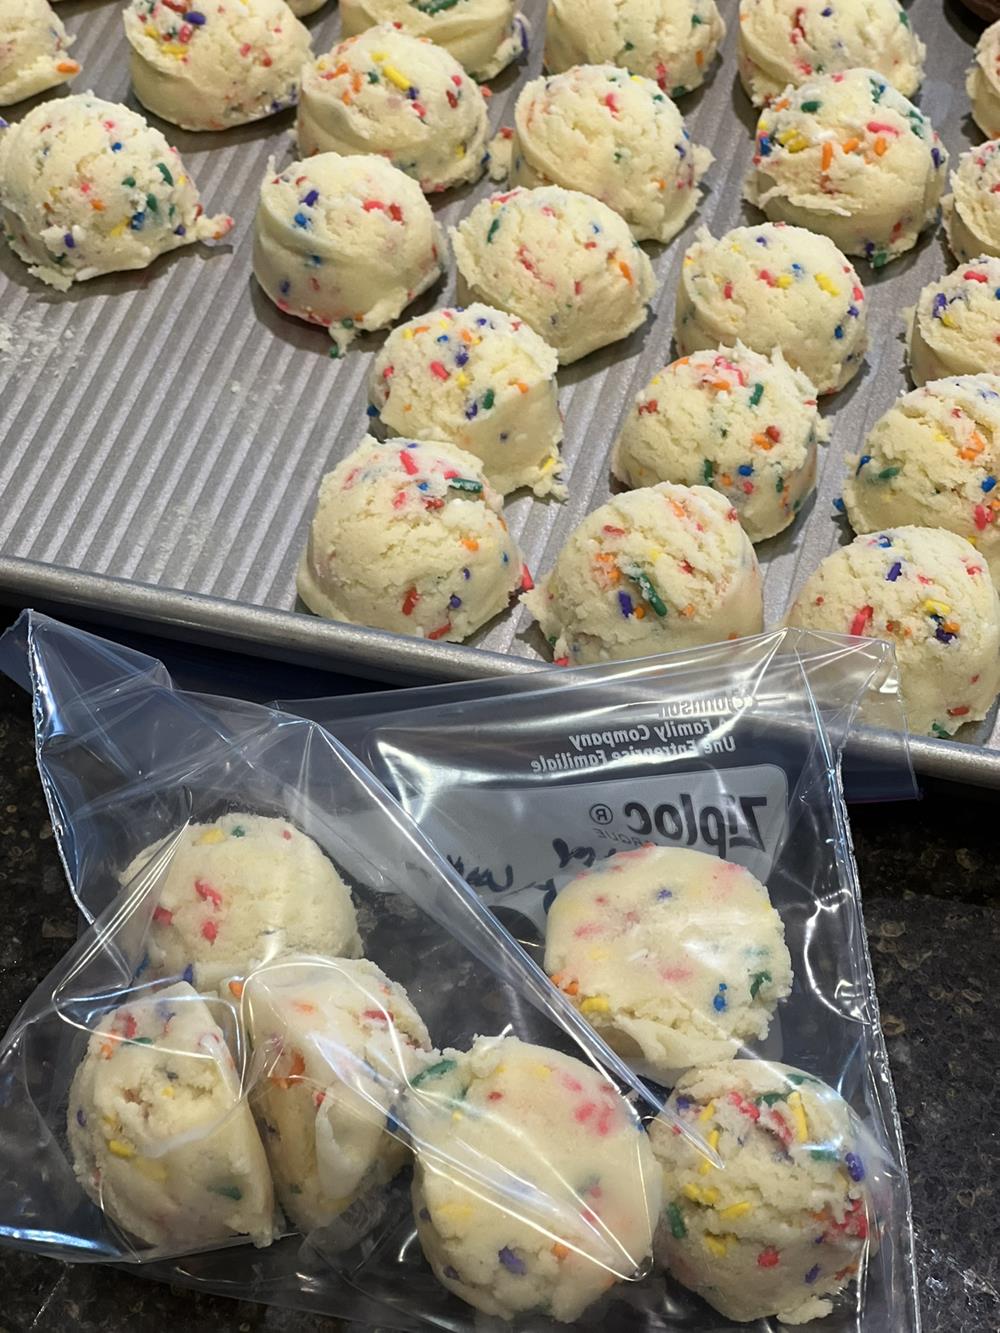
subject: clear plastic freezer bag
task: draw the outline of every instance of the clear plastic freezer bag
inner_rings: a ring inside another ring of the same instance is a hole
[[[381,779],[435,845],[602,1036],[643,1076],[672,1091],[669,1104],[684,1125],[698,1126],[723,1159],[721,1173],[682,1137],[678,1150],[661,1139],[665,1209],[658,1255],[681,1281],[737,1322],[777,1311],[793,1323],[818,1315],[827,1296],[836,1299],[824,1329],[909,1330],[918,1326],[912,1234],[902,1145],[870,966],[841,783],[840,754],[852,746],[855,785],[867,796],[909,796],[914,790],[890,647],[877,642],[781,631],[752,639],[632,663],[287,705],[321,721]],[[670,1328],[731,1328],[680,1286],[670,1286]],[[870,1160],[877,1160],[878,1226],[871,1229],[853,1188],[871,1180]],[[848,1146],[844,1104],[860,1119],[867,1147]],[[852,1279],[851,1241],[864,1243],[858,1283]],[[860,712],[886,728],[857,730]]]

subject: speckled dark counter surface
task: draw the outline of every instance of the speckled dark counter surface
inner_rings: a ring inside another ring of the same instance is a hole
[[[919,804],[867,807],[854,811],[853,826],[882,1010],[906,1139],[916,1215],[925,1333],[999,1333],[1000,1319],[1000,1136],[995,1115],[997,1071],[1000,1066],[1000,896],[996,794],[930,794]],[[336,1321],[179,1292],[117,1271],[85,1266],[70,1267],[0,1249],[0,1333],[159,1333],[172,1327],[187,1333],[250,1333],[259,1330],[306,1333],[337,1329]],[[0,937],[0,1031],[75,936],[75,919],[50,830],[35,768],[27,698],[0,678],[0,881],[4,927]]]

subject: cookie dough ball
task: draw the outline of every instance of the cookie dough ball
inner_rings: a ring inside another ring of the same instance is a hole
[[[629,659],[759,633],[763,627],[761,575],[753,548],[727,498],[703,486],[687,487],[664,483],[620,495],[587,516],[566,541],[550,574],[522,599],[552,646],[556,663],[574,665]]]
[[[217,131],[272,115],[296,103],[302,66],[310,58],[310,34],[282,0],[215,0],[202,10],[188,9],[172,0],[132,0],[124,15],[125,33],[132,50],[130,69],[133,88],[140,102],[159,117],[191,131]]]
[[[186,983],[140,994],[105,1017],[93,1031],[69,1092],[68,1138],[77,1177],[86,1193],[114,1223],[148,1245],[183,1251],[214,1248],[236,1237],[248,1237],[260,1246],[269,1244],[274,1234],[272,1185],[266,1157],[222,1032],[205,1001]]]
[[[866,533],[905,524],[947,529],[971,541],[986,562],[996,583],[1000,586],[1000,376],[984,374],[937,380],[901,397],[871,429],[860,455],[848,456],[850,471],[842,492],[848,516],[855,532]]]
[[[285,0],[295,16],[301,18],[309,15],[317,11],[322,8],[326,0]]]
[[[84,94],[51,101],[37,107],[0,136],[0,223],[9,245],[38,279],[65,292],[72,283],[119,271],[145,268],[161,254],[198,241],[222,239],[234,225],[229,216],[205,217],[197,191],[176,150],[140,116],[125,107]]]
[[[63,24],[45,0],[0,0],[0,106],[10,105],[72,79],[80,70],[80,65],[65,54],[75,39],[67,34]]]
[[[736,348],[695,352],[667,366],[639,394],[612,451],[611,472],[626,485],[633,488],[668,482],[691,486],[703,483],[722,493],[736,511],[745,533],[755,543],[786,529],[814,488],[818,442],[827,440],[827,429],[817,409],[815,388],[803,373],[788,366],[779,350],[765,357],[737,343]]]
[[[298,592],[311,611],[334,619],[427,638],[461,642],[509,605],[512,594],[530,581],[520,552],[503,519],[500,496],[487,484],[479,460],[451,444],[394,439],[382,444],[368,435],[353,452],[324,477],[298,577]]]
[[[831,1299],[853,1282],[869,1248],[875,1228],[874,1209],[867,1182],[866,1141],[852,1110],[834,1089],[797,1069],[771,1062],[732,1060],[689,1072],[676,1086],[666,1105],[692,1137],[676,1133],[672,1122],[662,1115],[651,1126],[652,1147],[663,1172],[666,1223],[657,1232],[657,1258],[681,1281],[729,1319],[742,1323],[774,1316],[788,1324],[801,1324],[832,1312]],[[722,1159],[719,1170],[697,1143],[702,1141]]]
[[[420,1245],[439,1282],[481,1312],[507,1319],[542,1309],[557,1321],[572,1322],[616,1280],[633,1276],[648,1260],[661,1198],[660,1174],[638,1117],[607,1076],[571,1056],[515,1038],[477,1038],[469,1052],[446,1051],[442,1059],[414,1078],[405,1104],[416,1157],[412,1195]]]
[[[787,617],[788,625],[887,640],[894,645],[900,674],[900,691],[910,730],[947,738],[966,722],[984,719],[1000,689],[1000,606],[985,558],[961,536],[939,529],[904,526],[862,536],[828,556],[803,586]]]
[[[982,373],[1000,373],[1000,259],[983,256],[924,286],[915,305],[907,314],[907,350],[910,375],[916,385],[949,376]]]
[[[374,361],[369,381],[369,396],[373,411],[388,433],[448,442],[479,458],[489,483],[503,494],[528,485],[539,495],[566,496],[559,472],[563,426],[557,394],[558,355],[527,324],[501,311],[476,303],[465,309],[445,308],[412,320],[392,331]]]
[[[285,820],[238,812],[205,824],[192,824],[183,831],[166,864],[146,944],[151,976],[180,976],[205,991],[218,989],[230,977],[240,977],[286,950],[310,948],[333,955],[359,956],[361,947],[350,890],[318,845]],[[166,847],[160,843],[144,850],[120,877],[129,884]]]
[[[1000,142],[998,138],[961,154],[956,172],[951,175],[952,193],[942,199],[944,227],[949,246],[959,263],[966,263],[980,256],[1000,257]]]
[[[574,67],[565,73],[529,82],[518,98],[515,109],[515,131],[511,146],[511,184],[530,187],[554,184],[596,197],[625,219],[637,240],[669,241],[698,207],[700,182],[713,157],[707,149],[693,144],[678,109],[654,82],[611,65]]]
[[[763,885],[743,867],[696,850],[650,846],[614,854],[568,884],[557,896],[546,919],[545,969],[605,1040],[644,1075],[670,1086],[680,1070],[733,1056],[743,1041],[765,1038],[778,1001],[790,993],[792,973],[782,922]]]
[[[485,169],[487,126],[486,106],[478,86],[465,74],[460,64],[444,49],[385,24],[348,39],[304,69],[297,125],[298,144],[303,155],[329,151],[345,154],[379,154],[417,182],[426,194],[478,179]]]
[[[741,343],[765,355],[780,349],[789,365],[802,371],[823,395],[840,390],[859,371],[867,345],[865,294],[855,270],[829,238],[781,223],[731,229],[716,241],[704,228],[686,252],[677,293],[675,339],[682,354]]]
[[[341,0],[340,10],[344,37],[354,36],[376,25],[390,24],[416,37],[425,37],[449,51],[470,75],[481,80],[492,78],[528,51],[528,26],[513,0],[461,0],[459,4],[428,0]]]
[[[575,65],[613,63],[656,81],[661,90],[676,99],[704,83],[727,30],[714,0],[549,0],[544,63],[549,72],[560,73]]]
[[[326,327],[341,354],[359,332],[388,327],[413,300],[438,280],[443,270],[444,237],[418,184],[380,157],[322,153],[288,167],[263,181],[255,223],[253,265],[258,283],[281,311]]]
[[[431,1039],[402,987],[388,979],[376,965],[365,960],[325,959],[306,955],[284,959],[251,975],[243,990],[243,1012],[247,1020],[260,1077],[251,1101],[264,1141],[279,1202],[292,1223],[304,1232],[328,1224],[360,1196],[389,1182],[405,1164],[407,1152],[403,1139],[386,1129],[402,1087],[425,1063]]]
[[[484,200],[451,232],[461,284],[472,297],[520,317],[557,351],[561,365],[573,362],[598,348],[628,336],[643,324],[656,282],[649,259],[633,239],[626,222],[608,206],[584,194],[552,186],[532,190],[518,189]]]
[[[798,86],[812,77],[860,67],[873,69],[905,97],[911,97],[921,85],[926,47],[912,30],[906,11],[894,0],[739,0],[738,74],[750,100],[759,106],[781,95],[788,85]]]
[[[921,231],[934,222],[945,182],[948,155],[927,117],[872,70],[855,69],[807,80],[798,89],[790,89],[763,111],[757,124],[754,168],[746,182],[746,197],[772,220],[792,223],[827,236],[846,254],[864,256],[876,268],[912,249]]]
[[[982,32],[976,47],[974,64],[968,70],[966,80],[966,90],[971,101],[971,113],[975,122],[988,138],[1000,137],[1000,22],[995,22]]]

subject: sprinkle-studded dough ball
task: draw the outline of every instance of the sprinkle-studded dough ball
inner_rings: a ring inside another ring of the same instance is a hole
[[[959,159],[957,171],[951,174],[952,193],[942,199],[944,227],[949,246],[959,263],[966,264],[981,256],[1000,257],[1000,142],[999,138],[968,150]]]
[[[498,194],[479,203],[451,234],[460,278],[459,292],[520,317],[557,351],[561,364],[571,363],[600,347],[628,336],[644,322],[656,280],[648,257],[636,244],[625,221],[606,205],[582,193],[553,186]]]
[[[826,235],[846,254],[866,257],[876,268],[912,249],[921,231],[934,221],[945,182],[948,155],[927,117],[872,70],[855,69],[806,80],[798,89],[789,89],[761,113],[757,128],[753,170],[747,180],[746,196],[772,220],[792,223]]]
[[[1000,373],[1000,258],[984,257],[959,266],[951,273],[926,285],[919,295],[916,306],[908,312],[907,346],[910,375],[916,385],[950,376],[982,373]]]
[[[350,890],[317,844],[283,819],[234,812],[208,824],[193,824],[184,830],[177,845],[156,845],[142,851],[120,877],[127,884],[148,865],[163,875],[147,941],[150,972],[155,977],[181,977],[204,991],[214,990],[288,950],[311,948],[333,955],[358,956],[362,950]],[[169,861],[160,862],[170,849]]]
[[[988,138],[1000,137],[1000,22],[995,22],[983,31],[976,46],[975,59],[967,74],[966,89],[972,104],[972,118]]]
[[[546,69],[556,74],[576,65],[612,63],[655,80],[662,91],[677,99],[701,85],[708,75],[727,29],[713,0],[549,0],[544,61]]]
[[[392,439],[383,444],[367,436],[359,446],[323,479],[306,551],[297,576],[300,596],[312,611],[334,619],[434,639],[462,641],[505,608],[516,590],[530,583],[519,548],[506,527],[499,496],[485,480],[478,458],[446,443]]]
[[[107,1015],[93,1031],[69,1092],[68,1137],[77,1177],[86,1193],[117,1225],[149,1245],[175,1250],[212,1249],[238,1237],[250,1237],[257,1245],[269,1245],[274,1233],[273,1192],[266,1157],[222,1032],[205,1001],[186,983],[140,994]]]
[[[427,38],[448,50],[470,75],[481,80],[492,78],[527,52],[529,32],[527,22],[517,10],[516,0],[341,0],[340,9],[344,37],[356,35],[373,26],[389,23],[414,36]]]
[[[779,96],[789,85],[797,86],[815,76],[862,67],[876,71],[904,96],[911,97],[921,85],[926,48],[913,30],[906,12],[895,0],[740,0],[738,65],[741,82],[751,100],[759,106]]]
[[[905,526],[860,536],[825,559],[802,588],[786,619],[789,625],[888,640],[895,647],[900,675],[900,690],[909,728],[920,733],[948,737],[966,722],[984,719],[1000,689],[1000,605],[985,558],[961,536],[939,529]]]
[[[80,64],[65,54],[75,39],[67,34],[63,24],[45,0],[0,0],[0,106],[10,105],[72,79],[80,70]]]
[[[260,1074],[251,1100],[268,1156],[280,1205],[292,1222],[304,1232],[327,1225],[362,1195],[389,1182],[403,1166],[408,1152],[400,1136],[386,1128],[403,1086],[425,1063],[431,1040],[405,990],[369,961],[303,956],[285,958],[252,974],[243,989],[243,1005]]]
[[[464,309],[440,309],[395,328],[374,360],[369,381],[370,410],[389,433],[452,443],[478,458],[491,485],[504,494],[527,485],[539,495],[566,496],[559,472],[563,427],[557,396],[558,355],[527,324],[501,311],[476,303]]]
[[[326,327],[341,353],[360,332],[383,328],[393,323],[408,304],[437,281],[443,270],[444,237],[418,184],[380,157],[321,153],[268,176],[263,183],[255,223],[253,266],[258,283],[281,311]]]
[[[443,1058],[414,1078],[404,1106],[416,1156],[412,1196],[420,1244],[439,1282],[481,1312],[507,1319],[542,1310],[557,1321],[572,1322],[618,1279],[632,1277],[647,1261],[659,1212],[662,1185],[647,1137],[636,1114],[605,1075],[571,1056],[512,1038],[479,1037],[469,1052],[445,1051]]]
[[[738,344],[733,348],[695,352],[668,365],[639,394],[613,449],[611,472],[628,487],[639,487],[664,482],[710,486],[724,495],[736,511],[745,533],[756,543],[787,528],[814,487],[818,442],[827,439],[827,429],[817,409],[815,388],[801,371],[790,369],[779,350],[767,357]]]
[[[651,1126],[652,1148],[663,1170],[665,1217],[657,1235],[657,1258],[686,1286],[694,1290],[729,1319],[742,1323],[775,1316],[793,1326],[831,1313],[833,1298],[853,1282],[875,1235],[874,1210],[867,1183],[866,1141],[848,1105],[833,1088],[798,1070],[773,1062],[739,1059],[692,1071],[677,1083],[667,1105],[691,1136],[676,1133],[672,1121],[660,1116]],[[707,1154],[710,1148],[723,1162],[720,1170]]]
[[[552,646],[556,662],[573,665],[634,658],[761,632],[763,624],[761,577],[753,547],[740,526],[735,508],[719,493],[702,486],[688,487],[664,483],[619,495],[584,519],[561,549],[552,572],[522,599]]]
[[[229,216],[205,217],[196,189],[177,152],[160,133],[126,107],[83,94],[43,103],[0,135],[0,220],[7,242],[36,278],[63,291],[73,283],[117,271],[144,268],[163,253],[197,241],[222,239],[234,225]]]
[[[790,994],[792,974],[782,922],[769,900],[766,888],[747,869],[712,855],[681,848],[648,846],[612,855],[572,881],[557,895],[546,920],[545,969],[606,1041],[641,1072],[669,1086],[680,1070],[734,1055],[743,1041],[765,1038],[778,1001]]]
[[[144,106],[162,118],[191,131],[217,131],[272,115],[296,103],[302,66],[310,57],[310,34],[282,0],[213,0],[201,10],[161,0],[132,0],[124,15],[125,33],[132,48],[131,77],[135,93]]]
[[[853,266],[829,239],[801,228],[769,223],[754,227],[737,227],[716,240],[703,228],[686,253],[677,295],[675,337],[681,354],[741,343],[765,355],[780,348],[788,364],[804,372],[820,395],[837,392],[860,368],[867,345],[865,294]]]
[[[304,155],[332,151],[343,154],[379,154],[417,182],[429,194],[480,178],[485,168],[487,128],[486,104],[478,87],[449,52],[426,39],[419,39],[385,24],[344,41],[304,69],[297,125],[298,146]]]

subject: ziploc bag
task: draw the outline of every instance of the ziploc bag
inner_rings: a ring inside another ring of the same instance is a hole
[[[376,773],[437,847],[595,1027],[643,1075],[673,1092],[669,1105],[724,1145],[743,1125],[747,1156],[728,1161],[728,1186],[669,1152],[664,1180],[670,1269],[734,1319],[747,1319],[762,1265],[777,1284],[788,1264],[806,1298],[821,1278],[831,1235],[820,1225],[813,1262],[756,1228],[749,1204],[762,1202],[781,1218],[789,1133],[798,1136],[810,1088],[799,1092],[791,1119],[763,1113],[774,1195],[753,1170],[760,1110],[787,1101],[790,1085],[774,1081],[782,1064],[834,1088],[864,1123],[868,1149],[841,1153],[835,1168],[848,1187],[870,1156],[881,1162],[880,1244],[868,1250],[857,1288],[843,1290],[823,1329],[907,1330],[918,1328],[912,1231],[903,1150],[867,948],[839,769],[842,749],[853,740],[860,783],[868,795],[909,795],[913,788],[891,648],[882,642],[787,632],[606,667],[288,705],[320,720]],[[730,1328],[681,1289],[671,1289],[676,1328]],[[860,710],[884,724],[857,739]],[[745,1119],[717,1119],[722,1104],[746,1110]],[[812,1145],[809,1160],[822,1166],[827,1147]],[[747,1238],[760,1240],[755,1259],[746,1260]],[[819,1110],[805,1109],[809,1136]]]

